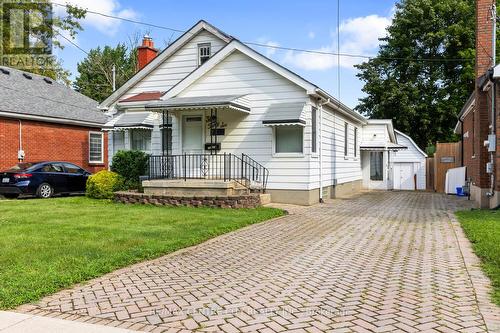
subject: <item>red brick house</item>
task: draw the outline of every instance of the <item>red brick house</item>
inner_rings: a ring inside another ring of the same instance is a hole
[[[10,167],[20,160],[29,161],[57,160],[70,162],[81,166],[91,172],[95,172],[107,167],[107,133],[100,131],[107,118],[102,112],[97,109],[97,102],[65,86],[45,77],[6,67],[0,67],[0,170]]]
[[[494,60],[493,53],[493,25],[492,14],[494,10],[495,0],[476,0],[476,59],[475,70],[476,82],[474,91],[459,114],[459,120],[454,131],[461,136],[463,159],[463,164],[467,169],[467,177],[471,182],[471,197],[483,208],[497,208],[500,204],[500,151],[496,148],[499,143],[496,133],[500,128],[499,110],[498,106],[499,86],[498,78],[493,75]]]

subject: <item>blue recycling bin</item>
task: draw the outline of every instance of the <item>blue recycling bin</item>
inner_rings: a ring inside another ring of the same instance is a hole
[[[463,196],[465,195],[463,191],[463,188],[461,187],[456,187],[456,195],[459,196]]]

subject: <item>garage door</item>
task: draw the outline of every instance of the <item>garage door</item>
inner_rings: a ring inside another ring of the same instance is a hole
[[[414,190],[415,188],[414,178],[413,163],[394,163],[394,189],[401,190]]]

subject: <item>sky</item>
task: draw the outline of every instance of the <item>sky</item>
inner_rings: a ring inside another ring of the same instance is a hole
[[[396,0],[340,0],[340,29],[337,29],[337,1],[333,0],[217,0],[163,0],[134,1],[130,0],[52,0],[57,3],[72,3],[93,11],[182,30],[187,30],[198,21],[202,19],[244,42],[251,42],[290,48],[314,50],[325,52],[337,52],[337,37],[340,30],[340,52],[352,54],[376,55],[379,44],[378,38],[383,37],[391,21]],[[260,52],[324,89],[350,107],[355,107],[362,96],[363,83],[356,76],[357,70],[352,66],[364,60],[360,58],[340,57],[340,96],[339,94],[337,56],[316,54],[254,46],[249,45]],[[134,24],[89,13],[82,23],[84,30],[77,35],[74,42],[85,50],[107,45],[115,46],[118,42],[127,42],[131,36],[148,33],[153,38],[156,47],[164,48],[168,42],[176,39],[180,33]],[[65,68],[70,70],[73,78],[77,73],[77,63],[84,59],[85,53],[64,40],[60,40],[66,48],[54,51],[62,61]]]

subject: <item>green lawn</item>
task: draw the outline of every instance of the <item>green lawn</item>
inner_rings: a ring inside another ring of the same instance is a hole
[[[36,300],[63,288],[104,274],[142,260],[154,258],[181,248],[197,244],[215,236],[258,222],[282,215],[282,210],[267,208],[230,210],[231,209],[188,208],[184,207],[174,208],[134,205],[126,205],[80,197],[71,197],[46,200],[0,200],[0,309],[12,308],[18,305]]]
[[[474,251],[481,259],[484,272],[488,275],[492,282],[494,290],[492,296],[493,301],[500,306],[500,211],[480,210],[473,210],[471,211],[461,211],[456,213],[457,216],[467,236],[472,243]]]

